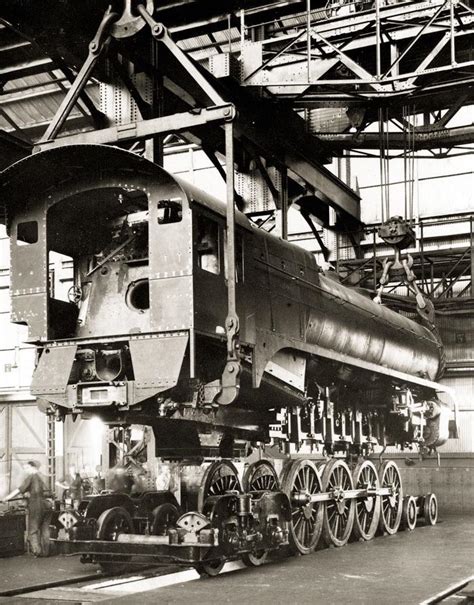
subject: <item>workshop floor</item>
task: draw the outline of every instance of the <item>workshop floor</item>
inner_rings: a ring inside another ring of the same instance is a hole
[[[474,516],[461,518],[448,518],[435,527],[419,527],[413,532],[401,532],[393,536],[379,537],[370,542],[349,544],[340,549],[325,549],[304,557],[293,557],[283,561],[274,562],[257,569],[242,569],[210,579],[165,587],[158,590],[123,597],[122,603],[144,605],[148,603],[202,605],[215,601],[222,603],[254,603],[259,605],[288,603],[296,605],[309,604],[359,604],[408,605],[420,603],[474,573]]]
[[[120,583],[114,580],[90,580],[96,568],[81,565],[77,559],[56,557],[48,559],[33,559],[27,556],[0,560],[0,592],[13,588],[76,577],[82,574],[89,577],[81,586],[59,588],[12,599],[0,598],[1,602],[27,603],[89,603],[96,602],[128,605],[165,604],[206,605],[213,602],[226,603],[252,603],[256,605],[303,604],[356,604],[411,605],[430,601],[433,597],[474,574],[474,516],[448,517],[434,527],[419,527],[413,532],[401,532],[393,536],[378,537],[369,543],[352,543],[340,549],[325,549],[305,557],[292,557],[272,562],[255,569],[244,568],[234,562],[226,566],[229,571],[211,579],[198,580],[196,572],[190,570],[172,574],[165,571],[158,577],[141,577],[138,572]]]
[[[36,558],[30,555],[24,555],[8,558],[0,558],[0,593],[9,590],[18,589],[27,586],[38,585],[43,583],[59,581],[84,576],[88,577],[99,572],[98,568],[94,566],[86,566],[80,563],[79,557],[56,556],[47,558]]]

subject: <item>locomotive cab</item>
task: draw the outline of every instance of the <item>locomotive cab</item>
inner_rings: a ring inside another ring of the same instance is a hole
[[[161,169],[131,154],[106,148],[95,154],[89,150],[86,163],[77,148],[71,149],[67,153],[50,152],[38,162],[36,157],[25,159],[22,171],[11,174],[10,190],[8,230],[11,237],[12,299],[12,321],[28,325],[29,341],[38,345],[39,359],[33,378],[32,392],[50,403],[71,408],[110,405],[128,407],[176,384],[185,358],[189,367],[189,333],[193,325],[192,273],[193,269],[192,239],[193,235],[192,214],[187,197],[178,182]],[[73,266],[74,283],[61,298],[55,293],[48,269],[54,253]],[[53,164],[58,186],[52,187],[49,181]],[[75,164],[83,165],[79,178],[75,173]]]

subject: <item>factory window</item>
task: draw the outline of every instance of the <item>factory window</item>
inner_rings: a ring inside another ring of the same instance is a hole
[[[37,221],[26,221],[18,224],[17,229],[17,244],[21,245],[38,243],[38,225]]]
[[[158,215],[158,224],[167,224],[180,222],[182,219],[182,201],[178,198],[163,200],[159,200],[157,205]]]
[[[205,271],[218,275],[220,272],[219,245],[219,227],[217,223],[203,216],[198,216],[197,225],[197,250],[198,266]]]

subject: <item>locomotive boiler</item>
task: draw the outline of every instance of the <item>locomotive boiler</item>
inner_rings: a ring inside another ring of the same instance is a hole
[[[308,451],[326,456],[323,474],[311,460],[298,460],[285,469],[280,482],[271,464],[262,460],[249,468],[242,488],[234,466],[224,459],[206,470],[198,513],[181,513],[177,502],[157,496],[139,505],[126,499],[85,503],[84,518],[73,517],[63,526],[71,530],[90,560],[108,561],[100,544],[114,539],[114,557],[142,552],[187,543],[187,555],[173,560],[207,561],[207,572],[217,569],[222,558],[242,553],[251,564],[260,563],[262,554],[289,542],[302,554],[314,549],[322,530],[327,540],[338,546],[346,542],[354,526],[360,538],[372,538],[380,518],[387,532],[399,528],[403,500],[399,473],[393,463],[385,463],[379,473],[366,457],[378,446],[435,448],[447,440],[450,410],[443,387],[437,383],[443,364],[442,345],[435,331],[372,301],[369,293],[343,286],[333,274],[321,270],[311,253],[256,228],[241,212],[236,213],[235,244],[236,311],[239,321],[236,364],[228,362],[226,219],[224,204],[148,161],[122,149],[97,145],[64,147],[38,153],[2,172],[0,198],[6,208],[6,222],[11,244],[11,321],[28,326],[28,339],[37,349],[37,362],[31,389],[45,412],[61,418],[68,414],[85,417],[98,414],[107,424],[139,423],[153,427],[157,457],[172,460],[207,457],[233,458],[255,443],[276,444],[288,455]],[[74,281],[65,300],[55,298],[48,272],[51,254],[60,254],[73,265]],[[235,397],[225,397],[225,371],[237,372]],[[351,474],[343,457],[360,462]],[[169,512],[178,525],[168,532]],[[151,536],[147,515],[156,515]],[[360,512],[355,501],[364,503]]]

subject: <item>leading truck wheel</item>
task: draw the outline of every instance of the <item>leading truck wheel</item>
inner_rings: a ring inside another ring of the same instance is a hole
[[[324,515],[323,528],[323,536],[326,544],[339,547],[345,545],[349,539],[353,528],[355,509],[355,500],[346,497],[346,492],[353,489],[352,475],[348,466],[342,459],[333,458],[327,464],[323,473],[322,480],[323,492],[329,492],[333,498],[326,503],[326,510]]]
[[[293,552],[305,555],[314,551],[321,535],[324,511],[324,506],[322,502],[310,502],[310,496],[321,493],[322,489],[321,479],[314,463],[308,460],[296,460],[286,465],[281,478],[282,491],[289,497],[291,508],[291,521],[289,527],[289,536],[290,546]]]
[[[98,528],[96,536],[98,540],[112,541],[116,541],[121,533],[133,533],[133,522],[131,516],[125,508],[121,507],[115,507],[106,510],[101,514],[98,520]],[[104,571],[118,573],[124,570],[131,558],[130,556],[109,555],[98,562]]]
[[[356,539],[368,541],[374,537],[378,526],[380,514],[380,496],[371,493],[379,488],[379,480],[376,468],[372,462],[365,460],[357,465],[353,472],[354,489],[366,489],[368,493],[366,497],[356,499],[353,531],[353,535]]]
[[[397,532],[401,522],[403,505],[403,495],[402,482],[400,472],[396,464],[392,461],[384,461],[380,467],[379,472],[380,484],[381,488],[389,488],[390,492],[388,495],[382,495],[381,500],[381,504],[379,525],[380,531],[391,535]]]

